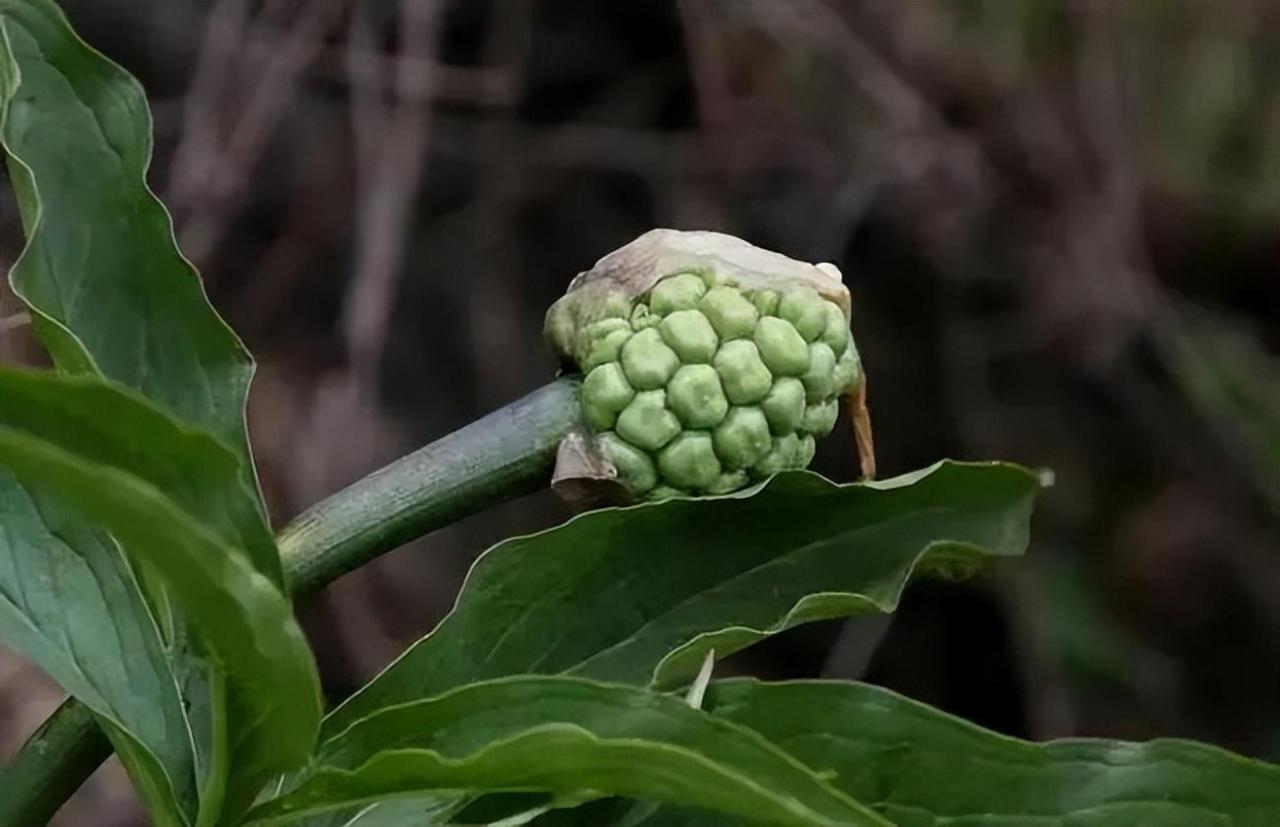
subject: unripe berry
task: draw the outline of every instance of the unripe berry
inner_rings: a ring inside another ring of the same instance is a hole
[[[648,306],[642,303],[636,305],[630,316],[630,325],[633,331],[638,332],[646,328],[655,326],[660,322],[661,318],[655,314],[651,313]]]
[[[779,302],[777,314],[780,318],[791,323],[797,332],[808,342],[815,341],[825,328],[827,320],[825,307],[827,303],[812,288],[797,288],[784,293]]]
[[[717,286],[708,291],[700,302],[699,307],[709,320],[722,341],[749,337],[753,334],[759,315],[755,306],[737,289],[726,286]]]
[[[733,469],[749,468],[760,460],[770,450],[772,443],[768,424],[764,414],[758,407],[734,407],[715,431],[713,439],[717,455],[726,466]]]
[[[699,310],[683,310],[674,312],[663,319],[658,328],[665,343],[670,346],[684,364],[704,363],[709,364],[714,356],[719,344],[718,336],[707,318]]]
[[[676,417],[665,406],[665,391],[656,390],[637,393],[635,397],[619,415],[616,424],[617,434],[636,446],[649,451],[655,451],[667,444],[682,430]]]
[[[825,306],[826,321],[820,339],[830,347],[835,355],[839,357],[846,351],[850,337],[849,324],[842,310],[836,305],[830,302],[824,302]]]
[[[834,267],[806,265],[717,234],[656,231],[604,259],[593,270],[580,275],[548,314],[546,333],[558,353],[585,374],[581,388],[582,419],[594,433],[596,453],[567,442],[562,464],[576,463],[562,479],[618,479],[633,495],[655,500],[686,494],[726,494],[781,471],[805,467],[813,458],[817,438],[830,433],[839,415],[838,395],[852,392],[861,380],[861,364],[849,333],[848,296]],[[869,431],[859,431],[859,445],[869,445]]]
[[[819,438],[827,436],[833,430],[839,414],[839,406],[835,397],[827,400],[808,405],[805,409],[800,430]]]
[[[659,455],[658,463],[663,479],[686,490],[705,490],[714,485],[720,477],[722,468],[713,448],[711,437],[704,432],[692,431],[679,434]]]
[[[596,323],[587,328],[580,337],[579,352],[583,354],[582,361],[583,370],[589,371],[596,366],[617,360],[621,348],[632,335],[629,324],[624,319],[610,318]]]
[[[677,311],[694,309],[707,290],[706,284],[700,276],[692,273],[686,273],[666,278],[655,285],[650,295],[649,305],[652,312],[660,317]]]
[[[653,489],[657,482],[657,473],[655,465],[647,453],[638,449],[612,432],[604,432],[596,436],[601,448],[616,468],[619,479],[634,493],[638,495],[643,494]]]
[[[634,334],[623,346],[620,354],[622,366],[627,378],[635,388],[643,390],[656,390],[664,387],[681,365],[676,353],[665,343],[657,330],[650,328]]]
[[[672,486],[668,485],[658,485],[649,492],[647,499],[655,502],[674,498],[688,496],[688,493]]]
[[[757,291],[753,294],[752,299],[753,303],[761,316],[767,316],[776,314],[780,298],[778,293],[773,290],[766,289]]]
[[[853,342],[850,337],[848,347],[836,363],[833,379],[833,383],[837,393],[841,394],[849,392],[861,378],[861,364],[859,355]]]
[[[823,342],[815,342],[809,346],[809,367],[800,378],[806,392],[807,401],[812,403],[833,395],[835,391],[834,378],[836,359],[830,347]]]
[[[627,380],[618,362],[611,362],[592,369],[584,379],[582,395],[584,404],[588,404],[615,415],[623,410],[634,397],[635,392]]]
[[[708,494],[724,494],[739,490],[747,485],[750,480],[746,471],[739,470],[722,473],[718,479],[706,489]]]
[[[790,433],[774,439],[771,448],[752,469],[752,475],[757,478],[763,478],[794,467],[799,451],[799,439],[795,433]]]
[[[768,395],[760,404],[774,436],[792,432],[799,428],[805,413],[805,390],[800,380],[792,377],[782,377],[775,381]]]
[[[715,369],[709,365],[695,364],[682,366],[672,379],[667,388],[667,405],[681,421],[686,428],[695,429],[711,428],[719,424],[729,410],[729,403],[722,388],[720,378]]]
[[[813,435],[805,434],[799,437],[793,467],[798,468],[806,468],[812,461],[816,452],[816,441]]]
[[[731,403],[740,405],[757,402],[766,396],[772,384],[772,376],[762,359],[755,343],[744,340],[734,340],[721,347],[714,359],[715,368],[721,378],[726,395]]]
[[[808,346],[804,339],[789,322],[779,318],[766,316],[758,321],[754,334],[754,342],[758,348],[761,359],[773,374],[781,376],[799,376],[805,372],[809,365]]]

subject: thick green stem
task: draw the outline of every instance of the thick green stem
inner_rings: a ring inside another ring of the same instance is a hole
[[[290,591],[296,595],[307,594],[389,550],[493,504],[546,487],[560,441],[579,420],[578,383],[560,379],[462,429],[395,462],[312,507],[280,532],[277,538]]]
[[[410,454],[315,505],[283,529],[276,538],[291,595],[300,596],[317,591],[332,580],[401,545],[494,504],[537,490],[548,483],[560,441],[579,421],[578,381],[562,378],[460,430]],[[72,698],[62,704],[0,773],[0,827],[34,827],[45,823],[113,750],[87,707]]]
[[[7,827],[24,827],[45,824],[61,806],[112,753],[112,747],[87,707],[73,699],[68,699],[54,712],[28,741],[13,762],[0,773],[0,825]]]

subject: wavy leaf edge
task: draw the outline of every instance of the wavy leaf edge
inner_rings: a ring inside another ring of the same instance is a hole
[[[517,544],[540,538],[585,521],[604,518],[611,514],[636,512],[667,507],[674,502],[707,502],[750,499],[778,485],[793,483],[813,485],[828,490],[867,490],[873,492],[888,492],[916,484],[949,469],[1006,470],[1021,474],[1038,488],[1044,485],[1042,477],[1027,467],[1018,464],[998,461],[963,461],[944,459],[925,467],[885,480],[836,483],[813,471],[788,471],[736,492],[710,497],[679,497],[666,500],[603,508],[576,514],[555,526],[506,538],[489,547],[472,562],[450,609],[432,629],[407,647],[362,687],[332,710],[327,717],[335,716],[385,674],[391,672],[418,646],[435,636],[459,609],[478,572],[494,554],[499,553],[509,544]],[[698,634],[664,656],[651,673],[649,686],[668,685],[673,663],[689,663],[695,671],[710,646],[705,645],[734,632],[757,636],[743,646],[800,623],[805,607],[829,595],[879,607],[869,596],[846,592],[817,592],[803,597],[775,623],[763,628],[735,626]],[[920,568],[949,549],[964,549],[979,555],[988,553],[986,549],[972,544],[953,541],[939,541],[928,545],[917,554],[890,607],[895,609],[903,591]],[[322,729],[322,744],[335,737]],[[718,658],[730,654],[717,649]]]

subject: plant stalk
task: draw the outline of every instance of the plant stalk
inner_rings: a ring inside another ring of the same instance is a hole
[[[289,591],[296,596],[309,594],[388,551],[494,504],[547,487],[560,441],[580,420],[577,380],[557,380],[467,426],[378,470],[299,515],[276,536]]]
[[[561,439],[580,422],[577,379],[559,379],[467,426],[396,461],[313,506],[280,531],[276,539],[291,597],[313,594],[338,577],[403,544],[495,504],[535,491],[548,485]],[[0,770],[0,827],[33,827],[44,824],[113,751],[89,709],[75,699],[68,699],[50,716],[9,765]]]
[[[0,773],[0,824],[4,827],[32,827],[45,824],[64,803],[112,753],[112,746],[87,707],[74,699],[68,699],[49,717],[24,745],[21,751]]]

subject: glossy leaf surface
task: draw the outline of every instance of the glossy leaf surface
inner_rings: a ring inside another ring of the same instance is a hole
[[[723,657],[777,631],[814,620],[893,610],[909,578],[923,572],[963,574],[997,557],[1020,554],[1025,549],[1031,503],[1039,484],[1031,473],[1014,465],[945,463],[885,482],[837,485],[810,473],[788,473],[740,494],[709,500],[681,500],[587,513],[555,529],[498,544],[475,563],[452,613],[443,623],[325,721],[328,736],[385,706],[422,699],[470,682],[521,673],[572,674],[612,681],[672,687],[693,676],[709,649]]]
[[[800,825],[882,825],[886,822],[831,788],[824,780],[748,730],[693,709],[678,698],[641,689],[568,678],[522,677],[470,685],[429,700],[390,708],[358,722],[325,745],[297,787],[279,799],[263,804],[250,815],[266,822],[282,822],[317,811],[428,791],[464,797],[489,792],[544,792],[556,798],[617,794],[695,806],[750,817],[765,823]]]
[[[248,779],[297,767],[309,755],[321,711],[314,661],[285,597],[240,554],[227,547],[217,534],[196,521],[156,487],[121,468],[89,460],[67,450],[58,440],[13,428],[4,410],[0,410],[0,461],[27,489],[45,492],[76,513],[108,529],[128,555],[133,568],[152,571],[168,586],[198,637],[208,668],[228,679],[226,736],[235,777]],[[25,602],[32,603],[31,590],[43,584],[51,593],[34,595],[43,604],[59,604],[58,581],[20,576]],[[82,635],[112,636],[114,628],[70,624]],[[108,604],[107,613],[113,620],[125,607]],[[198,463],[201,456],[192,452],[181,459]],[[62,441],[74,444],[76,436]]]
[[[197,273],[176,248],[170,217],[145,182],[152,147],[150,115],[143,90],[129,74],[80,40],[52,0],[0,0],[0,84],[3,90],[3,141],[28,243],[10,273],[11,285],[31,311],[35,328],[62,372],[100,374],[137,391],[177,418],[209,432],[232,448],[241,460],[240,471],[258,522],[265,526],[245,433],[244,408],[254,363],[240,341],[209,304]],[[283,579],[274,549],[251,545],[255,566],[279,585]]]
[[[79,389],[27,387],[49,395],[36,399],[8,383],[2,393],[9,425],[157,486],[187,515],[206,522],[219,537],[219,554],[230,552],[280,588],[280,564],[259,498],[245,435],[243,411],[253,360],[208,303],[195,271],[177,251],[169,218],[145,182],[151,150],[150,119],[143,90],[127,73],[80,40],[51,0],[0,0],[0,77],[3,141],[28,243],[9,275],[14,291],[29,306],[35,328],[62,373],[84,376]],[[82,510],[29,480],[24,486],[3,471],[0,483],[5,532],[0,538],[0,620],[5,636],[95,710],[158,824],[185,824],[217,817],[228,781],[227,738],[259,740],[264,760],[289,743],[226,730],[224,664],[206,656],[208,645],[196,639],[212,619],[190,617],[164,576],[136,563],[143,556],[83,517]],[[96,389],[91,379],[102,376],[133,388],[180,421],[145,407],[137,420],[112,408],[116,388]],[[208,466],[191,465],[180,444],[216,440],[228,446],[196,450]],[[265,722],[254,718],[247,722],[255,731]],[[232,685],[233,705],[242,693]]]
[[[714,682],[705,700],[713,714],[755,730],[826,777],[840,790],[873,808],[900,827],[1130,827],[1141,824],[1165,827],[1260,827],[1280,823],[1280,767],[1252,760],[1203,744],[1171,739],[1139,743],[1093,739],[1071,739],[1038,744],[1002,736],[882,688],[860,683],[830,682],[763,683],[749,680]],[[741,823],[705,813],[663,810],[638,822],[646,827],[711,826]],[[604,825],[622,823],[617,810],[633,816],[638,809],[614,804],[579,813],[560,813],[546,823]]]

